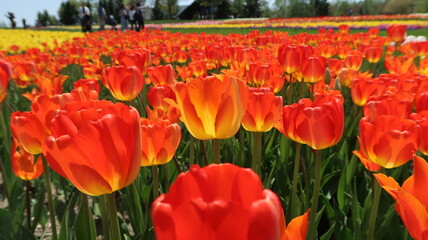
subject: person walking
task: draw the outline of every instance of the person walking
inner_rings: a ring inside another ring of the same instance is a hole
[[[137,3],[136,6],[136,11],[134,16],[136,23],[136,31],[141,31],[139,30],[144,29],[144,23],[143,12],[144,6],[140,6],[140,3]]]
[[[121,3],[119,12],[121,28],[122,31],[126,31],[128,27],[128,17],[129,19],[128,11],[125,5]]]
[[[99,31],[101,31],[105,29],[105,26],[107,18],[106,12],[103,6],[103,3],[101,2],[99,2],[98,9],[99,23],[100,21]]]

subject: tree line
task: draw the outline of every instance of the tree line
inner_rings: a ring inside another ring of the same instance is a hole
[[[204,13],[195,15],[195,19],[200,19],[201,17],[213,19],[240,18],[275,17],[303,17],[326,16],[363,15],[392,14],[407,14],[416,12],[421,13],[428,12],[428,1],[424,0],[365,0],[355,1],[339,0],[335,1],[321,0],[271,0],[270,4],[268,0],[194,0],[201,8]],[[43,26],[60,24],[67,25],[79,24],[79,9],[81,1],[75,0],[67,0],[62,3],[58,11],[58,18],[50,14],[46,11],[38,12],[37,17],[38,23]],[[156,20],[163,19],[174,19],[180,8],[177,0],[149,0],[148,5],[151,5],[152,19]],[[115,19],[119,20],[119,10],[122,3],[126,5],[137,4],[136,0],[104,0],[100,1],[94,0],[86,0],[86,3],[93,13],[93,19],[96,23],[98,19],[96,12],[98,4],[101,1],[108,15],[112,15]],[[143,4],[145,2],[137,1]]]

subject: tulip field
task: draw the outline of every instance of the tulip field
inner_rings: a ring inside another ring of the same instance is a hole
[[[141,240],[252,240],[349,239],[428,240],[428,15],[382,15],[375,16],[278,19],[243,19],[150,24],[142,32],[109,30],[83,34],[75,27],[63,27],[62,31],[0,29],[0,239],[41,239],[64,240],[74,239]],[[248,30],[245,34],[235,33],[240,28]]]

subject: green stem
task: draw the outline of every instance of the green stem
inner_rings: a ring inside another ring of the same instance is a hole
[[[261,176],[261,159],[262,137],[262,132],[254,132],[253,135],[253,139],[254,139],[253,143],[253,147],[252,158],[253,156],[252,163],[252,168],[254,172]]]
[[[213,139],[213,149],[214,163],[216,164],[220,164],[220,139]]]
[[[52,231],[52,238],[53,240],[57,240],[56,222],[55,217],[55,209],[53,200],[52,196],[52,192],[50,178],[50,170],[44,157],[42,157],[44,169],[44,174],[43,172],[45,182],[48,200],[48,205]]]
[[[106,199],[107,197],[107,202],[108,206],[107,211],[108,211],[110,227],[111,235],[111,239],[118,240],[122,239],[121,238],[119,225],[118,220],[116,203],[115,192],[109,194],[107,194]]]
[[[194,138],[191,134],[190,137],[190,146],[189,153],[190,151],[189,162],[189,170],[190,168],[194,163],[195,149],[194,142]]]
[[[8,202],[9,206],[11,205],[10,197],[9,192],[9,186],[8,182],[9,182],[6,174],[6,170],[3,163],[3,160],[0,155],[0,170],[2,174],[3,178],[4,190],[4,194]]]
[[[155,200],[159,195],[159,180],[158,167],[159,166],[155,165],[153,166],[152,167],[153,186],[153,194]]]
[[[84,212],[84,216],[88,217],[87,218],[86,220],[88,225],[87,228],[89,232],[89,235],[91,238],[96,236],[96,234],[95,225],[93,225],[93,221],[92,217],[93,217],[91,212],[89,208],[88,200],[88,196],[86,194],[82,193],[81,194],[82,201],[81,210],[79,210]]]
[[[238,166],[243,167],[244,167],[245,157],[245,153],[244,136],[244,132],[242,128],[239,131],[238,135],[239,147],[238,165]]]
[[[107,207],[106,195],[103,195],[99,196],[99,203],[101,216],[102,222],[103,231],[104,235],[104,240],[109,240],[111,239],[110,234],[109,219]]]
[[[178,171],[180,174],[182,171],[182,170],[178,161],[175,155],[173,156],[173,160]]]
[[[26,201],[27,219],[27,223],[28,229],[31,229],[31,201],[30,196],[31,182],[29,181],[25,181],[26,185]]]
[[[309,222],[307,239],[309,240],[316,239],[317,226],[315,222],[315,218],[317,213],[319,194],[320,190],[321,172],[321,168],[322,152],[321,150],[316,150],[315,155],[315,161],[314,188],[313,192],[312,203],[310,213]]]
[[[299,167],[300,161],[299,163],[300,157],[301,143],[296,143],[296,148],[294,165],[293,176],[292,188],[291,201],[291,219],[292,219],[297,216],[298,212],[297,205],[297,186],[299,174]]]
[[[373,199],[372,206],[370,214],[369,224],[368,231],[368,240],[374,240],[374,233],[376,224],[376,220],[378,212],[380,198],[381,192],[381,188],[379,184],[374,177],[372,178],[373,184]]]

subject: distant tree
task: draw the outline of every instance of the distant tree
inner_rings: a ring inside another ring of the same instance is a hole
[[[51,15],[53,16],[49,15],[49,14],[47,10],[42,11],[44,12],[38,12],[37,15],[37,21],[38,21],[40,25],[45,26],[51,25],[55,25],[57,24],[57,20],[55,16]]]
[[[274,7],[273,16],[276,17],[286,17],[288,9],[288,7],[287,0],[275,0],[274,3]]]
[[[245,0],[244,4],[246,11],[246,17],[254,17],[256,18],[261,16],[261,0]]]
[[[229,18],[231,14],[231,5],[229,1],[230,0],[220,0],[220,2],[217,8],[216,14],[215,18],[220,19],[222,19]]]
[[[176,0],[166,0],[166,12],[167,16],[165,16],[169,19],[173,19],[177,13],[178,11],[178,1]]]
[[[418,13],[427,13],[428,11],[428,1],[426,0],[416,0],[415,7],[415,12]]]
[[[391,0],[387,1],[383,9],[383,13],[386,14],[407,14],[412,12],[413,11],[412,6],[414,6],[413,1],[411,0]]]
[[[155,0],[154,2],[154,6],[152,10],[153,14],[153,18],[156,20],[162,19],[164,18],[162,2],[161,0]]]
[[[60,22],[65,25],[72,25],[76,24],[79,20],[79,13],[77,9],[78,6],[76,6],[69,1],[65,1],[67,2],[62,2],[60,8],[58,12]]]
[[[314,3],[314,9],[315,11],[314,16],[328,16],[329,14],[329,2],[328,4],[327,0],[315,0]]]
[[[288,7],[288,17],[307,17],[312,16],[314,11],[310,3],[305,2],[307,1],[301,0],[290,0],[290,4]]]
[[[236,18],[241,17],[243,17],[243,15],[245,8],[243,0],[233,0],[232,4],[231,5],[231,11],[232,15]]]

